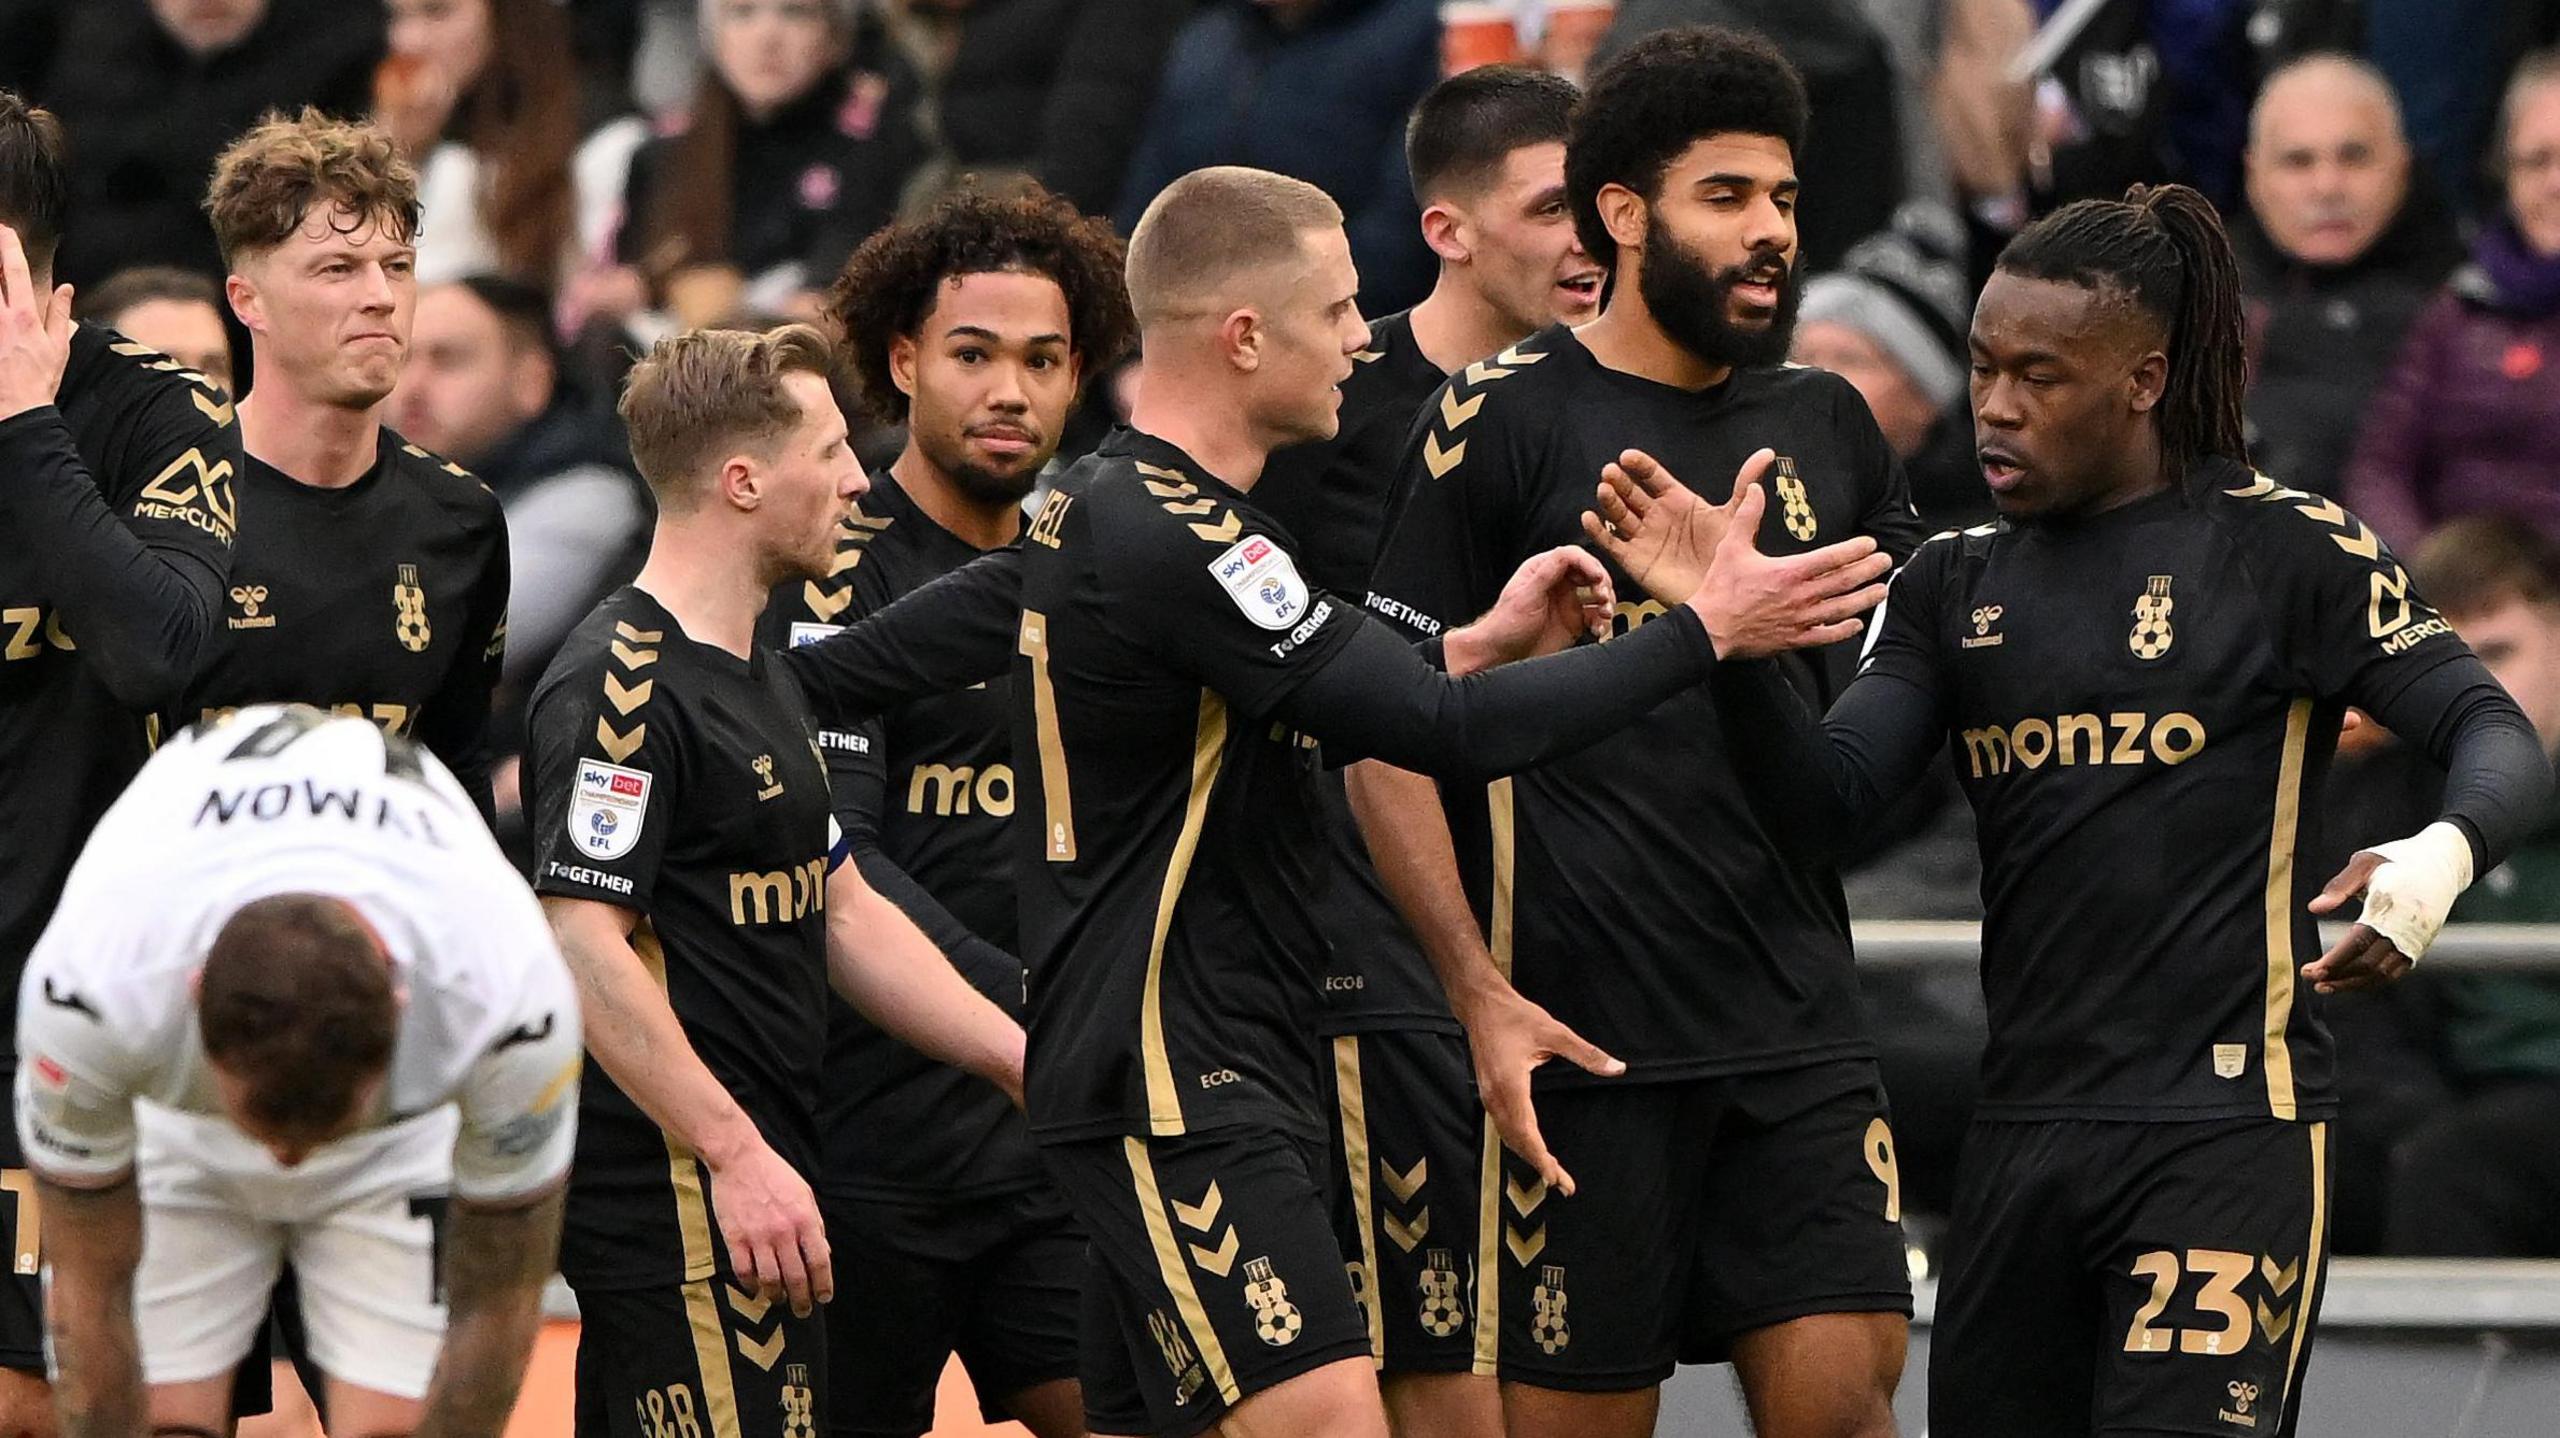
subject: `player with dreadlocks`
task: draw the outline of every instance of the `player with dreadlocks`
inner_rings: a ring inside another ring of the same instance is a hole
[[[1764,820],[1801,859],[1822,855],[1910,785],[1944,744],[1978,817],[1987,912],[1982,964],[1991,1025],[1980,1102],[1959,1181],[1933,1346],[1928,1429],[1935,1436],[2293,1432],[2327,1252],[2332,1060],[2319,995],[2394,981],[2428,948],[2456,895],[2545,814],[2553,779],[2525,718],[2365,526],[2327,500],[2279,487],[2247,466],[2241,433],[2242,333],[2234,260],[2217,216],[2193,190],[2171,185],[2065,207],[2009,244],[1977,307],[1969,345],[1978,448],[2000,518],[1926,543],[1895,580],[1859,674],[1821,723],[1767,674],[1718,672],[1717,699],[1737,746],[1761,745],[1762,762],[1742,767]],[[2427,751],[2450,775],[2441,816],[2416,834],[2363,852],[2324,886],[2295,862],[2319,828],[2319,801],[2344,709],[2354,704]],[[1604,548],[1691,543],[1716,531],[1716,512],[1653,471],[1610,477],[1594,532]],[[2360,897],[2362,921],[2319,957],[2315,918]]]

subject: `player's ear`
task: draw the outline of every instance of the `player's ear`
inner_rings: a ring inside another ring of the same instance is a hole
[[[253,332],[264,332],[265,322],[257,286],[245,275],[235,270],[227,275],[225,281],[225,294],[233,316],[246,328]]]
[[[751,511],[761,506],[764,476],[762,466],[746,453],[731,454],[723,461],[715,482],[716,493],[732,508],[743,511]]]
[[[2136,362],[2127,379],[2128,400],[2131,411],[2137,414],[2152,412],[2165,392],[2169,369],[2168,357],[2161,350],[2153,349],[2144,353]]]
[[[1641,248],[1648,222],[1648,204],[1644,197],[1624,185],[1611,183],[1602,185],[1594,198],[1604,228],[1622,251]]]
[[[1262,315],[1250,306],[1231,311],[1221,323],[1218,331],[1223,351],[1230,364],[1244,374],[1258,371],[1267,334]]]
[[[902,334],[891,336],[887,355],[891,380],[898,390],[912,400],[916,391],[916,376],[919,347],[914,337]]]
[[[1429,248],[1442,260],[1454,263],[1466,263],[1472,256],[1464,215],[1445,203],[1434,203],[1423,210],[1421,217],[1422,234]]]

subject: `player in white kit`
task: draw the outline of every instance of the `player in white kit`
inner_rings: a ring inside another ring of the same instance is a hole
[[[572,1150],[581,1039],[575,990],[531,893],[506,862],[455,779],[430,755],[368,722],[297,706],[259,706],[177,737],[150,761],[92,834],[21,985],[16,1119],[43,1213],[43,1249],[16,1255],[21,1272],[42,1261],[63,1434],[227,1433],[231,1373],[259,1336],[280,1265],[292,1261],[337,1431],[496,1436],[513,1406],[556,1252],[562,1186]]]

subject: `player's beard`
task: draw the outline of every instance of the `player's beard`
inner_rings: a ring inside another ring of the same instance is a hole
[[[1757,255],[1743,265],[1717,269],[1682,243],[1662,223],[1658,211],[1649,216],[1638,289],[1649,313],[1672,340],[1707,364],[1740,367],[1763,366],[1782,362],[1789,352],[1801,291],[1791,267],[1774,255]],[[1732,321],[1732,288],[1749,278],[1769,279],[1773,273],[1778,293],[1777,306],[1763,327],[1749,328]]]
[[[1033,491],[1053,449],[1035,451],[1017,470],[995,471],[970,459],[965,436],[953,443],[924,443],[925,456],[971,503],[992,506],[1003,504],[1019,505]]]

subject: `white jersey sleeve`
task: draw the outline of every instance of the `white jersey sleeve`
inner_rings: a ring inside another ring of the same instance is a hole
[[[132,1040],[150,1038],[129,1024],[108,1021],[109,993],[80,974],[80,958],[115,952],[124,933],[114,914],[72,910],[73,891],[32,954],[22,982],[16,1032],[19,1057],[13,1098],[19,1143],[30,1167],[50,1180],[74,1187],[101,1187],[123,1177],[132,1166],[135,1142],[134,1098],[141,1086],[144,1054]]]
[[[583,1047],[577,994],[547,929],[537,921],[533,932],[519,938],[526,981],[507,1024],[465,1073],[456,1096],[462,1120],[454,1152],[454,1193],[469,1202],[501,1203],[533,1196],[559,1183],[567,1173],[574,1146]]]

